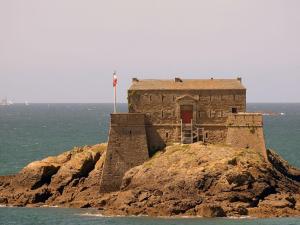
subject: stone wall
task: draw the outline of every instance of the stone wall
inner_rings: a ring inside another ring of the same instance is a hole
[[[145,113],[147,118],[148,123],[154,124],[176,124],[180,123],[180,114],[178,108],[182,101],[188,101],[195,106],[194,111],[195,111],[194,122],[201,124],[226,124],[228,114],[232,114],[232,108],[237,108],[238,112],[246,112],[246,90],[128,90],[128,111],[131,113]]]
[[[123,176],[124,176],[125,172],[131,168],[141,164],[146,161],[149,157],[145,125],[145,114],[125,113],[119,114],[111,114],[111,121],[107,151],[106,157],[100,184],[100,192],[109,192],[118,191],[120,188]]]
[[[129,113],[144,113],[146,116],[147,134],[149,150],[151,152],[162,148],[166,145],[176,142],[180,142],[180,126],[181,122],[180,109],[180,105],[193,105],[193,124],[197,125],[197,127],[203,127],[207,133],[207,141],[211,143],[224,143],[226,139],[226,129],[228,115],[232,115],[232,108],[237,108],[238,112],[246,112],[246,90],[128,90],[128,101]]]
[[[211,126],[207,126],[203,127],[205,132],[205,140],[207,143],[216,144],[221,143],[221,144],[225,143],[227,135],[227,126],[223,125],[218,126],[214,126],[210,125]]]
[[[148,145],[150,154],[151,155],[157,151],[163,149],[166,145],[178,142],[180,142],[180,126],[178,125],[174,125],[168,124],[170,125],[146,125],[146,129]]]
[[[228,116],[228,129],[227,133],[226,144],[236,147],[241,148],[249,148],[261,152],[264,157],[266,157],[266,149],[264,136],[263,125],[263,118],[262,114],[256,113],[241,113],[237,114]]]

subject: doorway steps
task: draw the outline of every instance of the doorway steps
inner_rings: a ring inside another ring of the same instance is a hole
[[[200,141],[204,142],[205,140],[205,135],[204,128],[196,128],[192,121],[190,122],[192,123],[182,123],[182,120],[181,123],[181,143],[184,144],[189,144]]]

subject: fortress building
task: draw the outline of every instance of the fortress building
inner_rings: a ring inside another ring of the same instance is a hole
[[[133,77],[131,86],[128,91],[128,113],[117,113],[111,114],[111,122],[106,159],[104,165],[100,188],[102,192],[118,191],[121,185],[122,178],[127,170],[144,162],[155,152],[162,149],[167,145],[175,143],[188,144],[198,141],[215,144],[225,144],[241,148],[250,148],[257,151],[265,152],[265,147],[263,131],[263,119],[261,114],[253,113],[246,113],[246,88],[243,86],[241,78],[233,79],[185,79],[177,78],[170,80],[140,80]]]

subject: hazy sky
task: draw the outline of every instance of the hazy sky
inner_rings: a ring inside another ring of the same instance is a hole
[[[126,90],[130,85],[132,77],[147,78],[171,78],[178,76],[185,78],[234,78],[241,75],[248,90],[248,102],[300,102],[300,0],[152,0],[4,0],[0,0],[0,98],[5,96],[17,102],[29,101],[34,102],[112,102],[112,71],[117,70],[119,78],[119,101],[126,102]]]

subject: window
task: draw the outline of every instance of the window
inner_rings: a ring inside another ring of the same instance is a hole
[[[162,109],[161,114],[162,119],[164,117],[164,113]]]
[[[164,102],[164,97],[166,97],[162,95],[161,98],[162,102]]]
[[[235,107],[232,108],[232,113],[236,114],[237,112],[238,114],[238,109]]]
[[[151,103],[152,99],[152,95],[149,96],[149,100]]]
[[[168,138],[169,136],[168,132],[166,132],[165,137]]]

